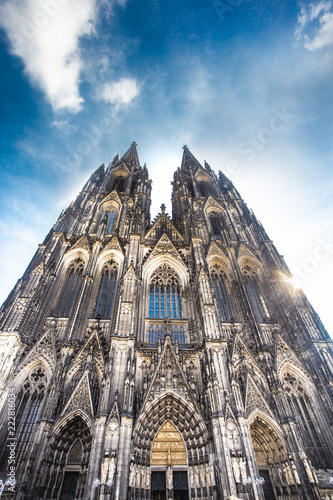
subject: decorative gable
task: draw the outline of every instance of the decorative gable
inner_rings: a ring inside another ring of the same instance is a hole
[[[65,415],[65,414],[77,409],[81,410],[85,412],[92,418],[94,417],[93,407],[88,373],[86,370],[66,405],[61,415]]]
[[[173,393],[185,400],[187,404],[191,404],[199,414],[200,412],[196,402],[174,350],[169,336],[167,335],[163,349],[144,402],[143,407],[167,393]]]
[[[246,396],[246,400],[245,409],[246,415],[250,415],[253,411],[257,410],[261,410],[269,414],[273,417],[273,415],[269,407],[251,376],[249,375],[247,378]]]
[[[182,257],[176,249],[167,235],[164,233],[150,254],[145,263],[145,265],[153,260],[155,258],[167,254],[173,257],[183,265],[185,264]]]

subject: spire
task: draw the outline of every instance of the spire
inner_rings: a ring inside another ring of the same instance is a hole
[[[137,143],[133,142],[130,147],[125,154],[121,157],[120,162],[124,162],[128,167],[134,166],[136,170],[137,169],[140,169],[140,163],[137,150]]]
[[[182,170],[188,170],[192,168],[196,171],[198,167],[199,168],[203,168],[201,164],[199,162],[193,155],[190,151],[186,144],[185,146],[184,144],[183,149],[184,150],[183,155],[181,167]]]

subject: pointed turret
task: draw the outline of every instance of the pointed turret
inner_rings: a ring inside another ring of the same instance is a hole
[[[190,151],[187,145],[184,145],[183,148],[184,151],[183,154],[181,166],[181,170],[189,172],[188,171],[192,169],[195,171],[199,168],[203,168],[201,164],[199,162]]]
[[[120,158],[119,163],[124,163],[129,167],[134,167],[134,170],[140,169],[140,163],[138,154],[137,149],[137,143],[133,142],[130,147],[124,155]]]

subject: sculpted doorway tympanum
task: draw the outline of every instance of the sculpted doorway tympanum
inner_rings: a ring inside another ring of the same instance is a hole
[[[171,422],[167,421],[160,429],[154,441],[151,456],[151,500],[165,500],[169,499],[178,500],[188,500],[189,497],[187,471],[187,458],[185,446],[181,436],[179,432]]]

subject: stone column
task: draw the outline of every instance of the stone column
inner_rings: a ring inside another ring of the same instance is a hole
[[[132,431],[133,421],[132,417],[122,415],[121,420],[118,453],[117,467],[117,471],[115,479],[115,487],[114,500],[123,500],[127,498],[128,482],[129,470],[130,458],[131,436]]]

